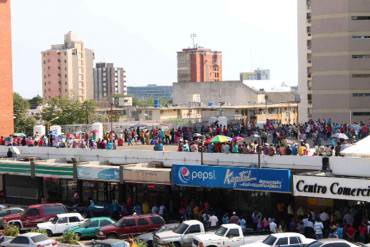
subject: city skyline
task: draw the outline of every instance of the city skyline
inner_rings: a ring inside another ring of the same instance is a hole
[[[14,91],[18,92],[26,98],[41,94],[41,68],[40,53],[47,47],[60,41],[60,36],[69,31],[75,32],[96,55],[95,62],[112,62],[127,69],[127,86],[140,86],[154,83],[160,85],[170,85],[176,81],[176,52],[193,45],[189,34],[194,32],[198,34],[197,43],[201,46],[215,50],[220,50],[223,54],[223,80],[234,80],[239,78],[239,73],[261,67],[271,69],[272,80],[280,80],[292,85],[297,85],[297,44],[296,1],[288,0],[277,3],[273,0],[249,1],[203,1],[199,3],[195,1],[187,1],[186,5],[178,1],[160,1],[155,3],[148,1],[139,3],[113,0],[107,1],[65,1],[61,6],[57,0],[46,1],[36,0],[31,2],[27,1],[12,1]],[[36,7],[44,10],[36,15],[28,10]],[[194,12],[192,18],[188,18],[190,11]],[[201,8],[208,10],[200,12]]]

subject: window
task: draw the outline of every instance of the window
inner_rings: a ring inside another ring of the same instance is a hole
[[[353,34],[352,39],[370,39],[370,35],[354,35]]]
[[[100,220],[100,227],[107,226],[107,225],[111,225],[112,223],[110,221],[106,220],[102,220],[101,222]]]
[[[162,225],[164,224],[164,220],[160,217],[156,216],[152,217],[151,218],[151,222],[155,225]]]
[[[370,116],[370,112],[353,112],[353,116]]]
[[[355,97],[369,97],[370,95],[370,93],[353,93],[352,96]]]
[[[352,59],[358,60],[365,59],[369,59],[370,57],[370,55],[352,55]]]
[[[87,226],[90,228],[100,227],[99,226],[99,221],[95,220],[97,221],[95,221],[89,222],[91,223]]]
[[[370,16],[352,16],[352,18],[350,19],[355,20],[370,20]]]
[[[199,233],[201,232],[200,225],[194,225],[190,226],[186,233],[187,234],[195,233]]]
[[[301,243],[301,239],[298,237],[290,237],[290,244],[297,244]]]
[[[142,218],[138,219],[138,225],[143,226],[144,225],[148,225],[149,223],[145,218]]]
[[[45,206],[44,210],[46,215],[60,214],[65,213],[66,213],[66,208],[65,210],[64,206],[60,205],[55,205],[53,206]]]
[[[63,224],[68,223],[68,218],[66,217],[62,217],[64,218],[59,218],[58,220],[58,224]]]
[[[352,78],[370,78],[370,74],[352,74]]]
[[[39,209],[33,208],[31,208],[27,210],[26,213],[27,216],[36,216],[40,214],[40,213]]]
[[[69,220],[70,223],[76,222],[80,222],[80,219],[77,217],[70,217]]]
[[[27,237],[19,236],[15,238],[10,242],[13,244],[29,244],[29,239]]]
[[[275,242],[276,241],[276,237],[275,237],[271,235],[270,235],[264,240],[263,241],[264,244],[272,246]]]
[[[137,225],[136,224],[134,219],[124,219],[122,222],[122,226],[128,226],[129,227]]]
[[[31,238],[34,243],[42,242],[43,241],[48,240],[48,237],[43,234],[42,234],[32,237]]]
[[[239,230],[237,229],[230,229],[228,233],[227,232],[227,237],[232,237],[230,238],[235,237],[239,237]]]
[[[281,238],[277,241],[276,245],[287,245],[288,243],[288,238],[284,237],[286,238]]]

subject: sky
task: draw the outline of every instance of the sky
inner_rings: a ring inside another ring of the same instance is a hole
[[[248,71],[258,68],[270,69],[272,80],[283,81],[291,85],[296,85],[298,80],[297,41],[297,0],[137,0],[12,0],[13,77],[14,90],[27,98],[42,94],[41,65],[41,51],[46,50],[53,44],[63,43],[64,34],[72,30],[79,38],[85,42],[85,46],[95,51],[95,62],[112,62],[117,66],[125,68],[128,86],[141,86],[149,84],[170,85],[176,81],[176,51],[192,46],[191,33],[196,33],[198,45],[223,52],[223,80],[238,80],[240,72]]]

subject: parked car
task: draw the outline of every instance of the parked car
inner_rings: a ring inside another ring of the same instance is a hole
[[[107,226],[102,227],[98,232],[97,235],[98,238],[118,238],[130,236],[134,236],[138,235],[142,233],[150,232],[158,230],[161,226],[165,224],[165,222],[161,216],[154,214],[148,214],[144,215],[135,215],[122,217],[119,221],[114,224]]]
[[[52,236],[56,234],[61,234],[66,230],[71,227],[77,226],[82,223],[86,219],[80,215],[82,214],[76,213],[66,213],[64,214],[59,214],[55,217],[51,219],[47,222],[37,224],[38,229],[45,230],[47,231],[48,236]]]
[[[162,226],[155,232],[151,232],[142,234],[136,237],[136,239],[142,242],[147,243],[145,244],[149,247],[152,247],[153,245],[153,238],[154,234],[157,234],[161,232],[172,230],[176,229],[178,227],[179,223],[172,223],[170,224],[166,224]]]
[[[162,246],[175,245],[176,247],[185,246],[191,246],[194,237],[201,234],[205,234],[205,228],[202,222],[195,220],[188,220],[182,222],[176,229],[172,230],[155,233],[153,237],[153,246]]]
[[[130,245],[127,241],[115,239],[108,239],[104,240],[98,240],[93,242],[92,247],[129,247]]]
[[[265,238],[267,234],[266,232],[246,231],[243,232],[242,228],[236,224],[223,224],[214,232],[210,232],[203,234],[199,234],[193,237],[192,247],[197,247],[238,247],[241,245],[258,241],[260,241]]]
[[[54,240],[53,239],[49,239],[46,235],[39,233],[30,232],[28,233],[22,234],[10,240],[6,241],[2,243],[1,244],[2,247],[31,247],[41,247],[39,246],[46,247],[57,247],[58,243]]]
[[[65,231],[70,232],[68,231],[75,233],[81,238],[91,238],[96,236],[99,229],[102,227],[113,224],[116,222],[110,218],[106,217],[94,217],[96,218],[91,218],[86,220],[85,222],[80,225],[68,229]]]
[[[288,233],[277,233],[268,235],[264,240],[244,245],[241,245],[241,247],[271,247],[269,246],[276,247],[280,246],[289,247],[302,247],[315,241],[314,239],[307,238],[303,235],[298,233],[290,232],[286,232]]]
[[[345,240],[341,239],[324,239],[316,241],[315,241],[305,246],[310,247],[351,247],[368,246],[360,243],[351,243]]]
[[[67,213],[67,209],[63,204],[57,203],[49,203],[47,204],[41,204],[31,205],[22,213],[8,215],[3,217],[3,221],[4,225],[12,225],[16,226],[20,229],[24,229],[35,228],[39,222],[40,223],[45,222],[52,218],[56,217],[57,214]]]
[[[14,214],[23,213],[24,211],[24,209],[19,207],[8,207],[10,208],[5,208],[0,211],[0,228],[3,228],[4,226],[3,221],[3,217],[5,217],[5,216]]]

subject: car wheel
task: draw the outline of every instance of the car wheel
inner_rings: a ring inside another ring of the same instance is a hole
[[[149,240],[147,243],[147,247],[153,247],[153,241]]]
[[[175,242],[174,245],[176,247],[181,247],[181,244],[179,242]]]
[[[112,233],[110,234],[108,234],[107,237],[109,239],[117,239],[118,237],[116,234]]]
[[[50,230],[45,231],[47,232],[47,236],[50,237],[54,236],[53,235],[52,231]]]
[[[77,232],[78,233],[75,233],[78,238],[81,239],[81,233]]]

